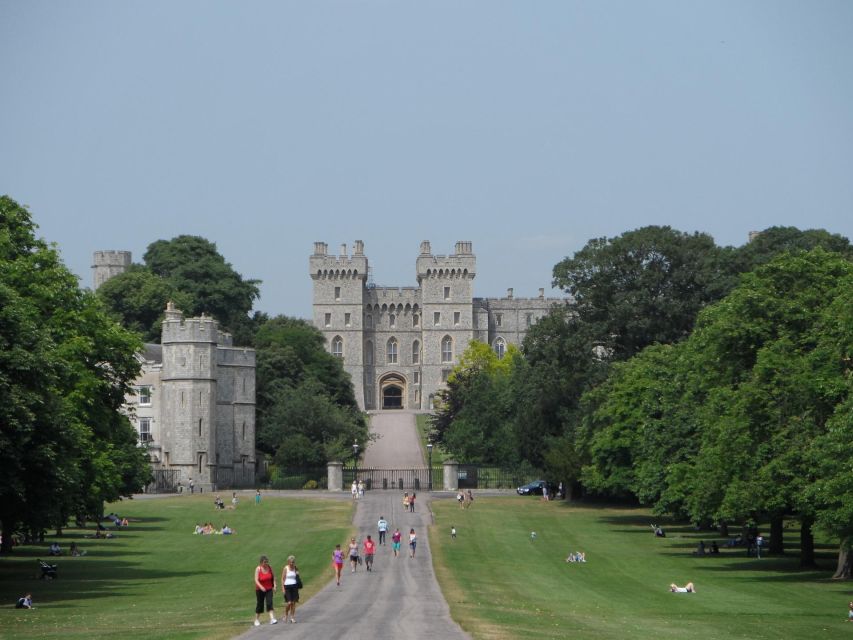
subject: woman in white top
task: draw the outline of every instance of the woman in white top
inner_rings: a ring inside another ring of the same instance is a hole
[[[411,559],[415,557],[416,548],[417,544],[417,537],[413,528],[411,527],[409,537],[410,555]]]
[[[285,612],[284,621],[288,622],[288,615],[290,623],[296,623],[295,616],[295,612],[296,606],[299,600],[299,572],[295,564],[295,556],[291,555],[287,558],[287,563],[283,569],[281,580],[285,603]]]

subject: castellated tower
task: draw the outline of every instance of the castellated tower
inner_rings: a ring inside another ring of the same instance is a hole
[[[212,490],[216,482],[217,448],[216,435],[216,352],[219,336],[215,320],[207,317],[184,319],[182,314],[169,302],[162,325],[163,366],[162,371],[162,426],[164,466],[181,470],[182,480],[187,484],[191,478],[197,488]]]
[[[127,251],[104,250],[94,252],[93,257],[93,289],[96,290],[105,282],[109,279],[126,271],[131,264],[132,256],[131,252]]]
[[[420,288],[423,313],[423,345],[422,388],[429,393],[428,400],[446,381],[448,375],[474,336],[475,329],[472,304],[473,292],[473,280],[476,274],[476,260],[470,241],[460,241],[455,244],[455,252],[447,256],[431,254],[430,242],[422,242],[420,252],[416,262],[417,281]]]
[[[348,256],[346,243],[341,245],[339,256],[329,255],[326,242],[314,242],[314,254],[309,259],[310,274],[313,281],[313,323],[324,335],[329,352],[343,359],[346,364],[345,369],[351,376],[357,398],[364,398],[364,366],[362,338],[364,329],[364,317],[363,310],[368,271],[368,262],[362,241],[358,240],[354,243],[352,256]]]

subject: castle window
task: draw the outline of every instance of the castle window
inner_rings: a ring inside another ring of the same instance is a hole
[[[198,474],[202,474],[204,453],[199,453],[198,458]]]
[[[138,423],[139,441],[142,443],[147,443],[152,441],[151,426],[151,418],[139,418]]]
[[[151,386],[141,386],[137,388],[138,404],[141,406],[151,406]]]
[[[373,345],[372,341],[367,341],[365,345],[365,363],[368,365],[373,365],[374,362]]]
[[[389,315],[389,324],[390,328],[395,328],[396,326],[396,315],[392,313],[392,314]]]
[[[412,345],[412,364],[419,364],[420,360],[420,345],[419,341],[415,340]]]
[[[416,328],[420,326],[420,318],[419,314],[414,314],[412,318],[412,326]]]
[[[527,313],[526,316],[526,325],[528,328],[532,326],[533,322],[533,314],[531,313]]]
[[[434,326],[440,326],[441,320],[441,313],[439,312],[434,312]]]
[[[244,420],[242,423],[242,439],[245,440],[246,436],[246,424]],[[245,464],[245,460],[244,458],[244,462]]]
[[[201,437],[202,433],[202,420],[203,419],[199,418],[198,423],[198,436]]]
[[[390,338],[387,344],[387,364],[396,364],[398,360],[397,342],[395,338]]]
[[[324,320],[324,324],[327,328],[331,326],[331,313],[325,313]]]
[[[501,327],[502,325],[502,314],[498,313],[496,314],[495,315],[495,326],[497,327]]]
[[[506,346],[503,338],[498,338],[495,342],[494,349],[499,359],[503,358],[505,354],[505,350]]]
[[[454,312],[454,325],[457,326],[460,324],[461,317],[461,313],[457,311],[458,312]]]
[[[343,342],[341,336],[336,336],[332,341],[332,348],[331,352],[333,356],[339,358],[343,358]]]
[[[448,381],[451,370],[449,369],[443,369],[442,372],[441,379],[442,377],[442,382],[446,383]]]
[[[416,384],[420,384],[420,373],[419,371],[415,371],[414,373],[413,371],[413,383]]]
[[[451,290],[450,286],[445,286],[444,289],[444,300],[448,301],[451,297]]]
[[[418,389],[419,390],[415,390],[415,404],[418,405],[420,404],[420,390]]]
[[[371,328],[373,327],[373,317],[371,314],[367,314],[366,317],[365,321],[366,327]]]
[[[446,336],[442,339],[441,348],[441,358],[442,362],[451,362],[453,358],[453,345],[451,336]]]
[[[337,285],[334,289],[334,297],[336,301],[340,301],[341,295],[341,288]]]
[[[345,313],[345,326],[349,327],[350,325],[351,327],[351,313]]]

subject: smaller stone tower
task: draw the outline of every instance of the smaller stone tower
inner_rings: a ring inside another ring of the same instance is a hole
[[[109,279],[126,271],[131,264],[132,258],[132,254],[128,251],[105,250],[94,252],[92,270],[93,268],[93,287],[95,291],[105,282]]]

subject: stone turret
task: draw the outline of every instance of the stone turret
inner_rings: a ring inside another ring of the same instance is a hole
[[[132,254],[128,251],[104,250],[94,252],[93,257],[93,289],[96,290],[106,281],[115,276],[125,272],[130,267],[132,260]]]

